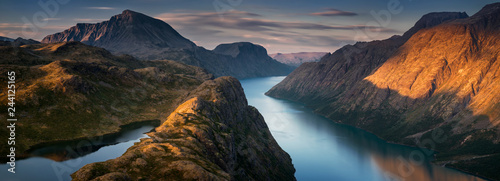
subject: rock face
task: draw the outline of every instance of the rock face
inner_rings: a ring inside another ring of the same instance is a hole
[[[62,32],[46,36],[41,43],[49,43],[71,41],[79,41],[85,44],[104,48],[110,51],[118,53],[127,54],[131,52],[141,58],[141,54],[152,50],[161,49],[173,49],[192,48],[196,46],[193,42],[183,37],[169,25],[163,21],[146,16],[146,15],[129,10],[125,10],[121,14],[113,16],[110,20],[95,24],[85,23],[80,23]]]
[[[282,54],[284,53],[270,54],[269,56],[281,63],[291,66],[295,67],[299,67],[302,63],[309,62],[315,62],[319,61],[322,57],[329,53],[327,52],[301,52],[299,53],[292,53]]]
[[[121,14],[113,16],[110,20],[95,24],[81,23],[62,32],[46,36],[41,43],[51,43],[73,41],[78,41],[90,45],[104,48],[116,54],[129,54],[141,60],[172,60],[204,68],[216,76],[233,76],[237,78],[246,78],[263,76],[286,75],[294,69],[273,60],[269,57],[259,55],[253,58],[240,56],[234,57],[220,54],[207,50],[202,47],[198,47],[191,41],[183,37],[169,25],[162,21],[131,10],[125,10]],[[261,46],[251,44],[247,44],[246,48],[253,49],[261,49]]]
[[[203,82],[214,77],[201,68],[172,61],[153,61],[143,62],[128,56],[115,56],[102,48],[89,46],[79,42],[64,42],[62,43],[24,45],[19,47],[5,46],[0,46],[0,73],[5,74],[9,71],[16,71],[16,95],[15,104],[19,111],[15,113],[17,118],[22,119],[23,123],[16,125],[19,129],[17,133],[24,136],[16,138],[16,153],[22,155],[24,151],[39,144],[57,141],[99,136],[119,131],[122,125],[149,120],[160,120],[166,118],[169,112],[175,109],[177,98],[194,89]],[[8,102],[7,87],[1,87],[0,101]],[[6,129],[0,129],[0,139],[7,139],[8,133]],[[7,150],[7,144],[0,144],[0,150]],[[0,114],[3,119],[7,119],[7,112]],[[2,77],[0,81],[7,82],[7,77]],[[6,127],[8,123],[1,122],[0,126]],[[0,106],[7,109],[7,104]]]
[[[255,108],[248,105],[242,88],[237,79],[229,77],[223,77],[205,82],[186,96],[186,101],[179,106],[166,120],[162,125],[156,128],[156,132],[149,133],[150,138],[145,138],[130,148],[121,157],[103,162],[89,164],[72,174],[73,180],[107,180],[111,179],[128,180],[294,180],[294,169],[288,154],[281,149],[272,136],[263,118]]]
[[[462,13],[433,13],[426,15],[411,29],[402,36],[396,36],[386,40],[348,45],[325,57],[318,63],[305,63],[294,71],[282,82],[270,90],[267,94],[276,97],[303,102],[320,113],[336,121],[366,129],[385,139],[406,144],[419,145],[423,139],[433,140],[434,133],[443,131],[447,139],[429,148],[440,151],[436,158],[443,164],[495,179],[500,179],[494,170],[498,170],[498,166],[485,166],[484,163],[491,163],[500,160],[500,93],[496,90],[500,89],[500,52],[500,2],[486,6],[470,18]],[[466,163],[477,163],[472,166]]]

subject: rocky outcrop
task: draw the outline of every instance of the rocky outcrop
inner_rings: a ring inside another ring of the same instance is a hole
[[[222,76],[233,76],[237,78],[245,78],[265,76],[286,75],[292,71],[292,68],[275,61],[270,58],[267,54],[264,56],[252,57],[254,54],[247,54],[238,57],[229,56],[208,50],[202,47],[198,47],[192,42],[182,36],[169,25],[162,21],[131,10],[125,10],[121,14],[113,16],[110,20],[95,24],[84,23],[80,23],[62,32],[46,36],[41,43],[51,43],[73,41],[79,41],[85,44],[104,48],[116,54],[129,54],[141,60],[173,60],[190,65],[199,66],[206,69],[217,77]],[[266,52],[260,45],[247,44],[247,48]]]
[[[107,180],[111,179],[130,180],[294,180],[294,169],[288,154],[281,149],[272,136],[263,118],[255,108],[248,105],[242,88],[237,79],[229,77],[222,77],[214,80],[206,81],[195,90],[188,94],[184,102],[153,132],[148,134],[151,138],[145,138],[130,148],[121,157],[103,162],[89,164],[72,174],[73,180]]]
[[[471,163],[476,158],[485,164],[499,159],[500,141],[500,94],[496,90],[500,88],[499,69],[500,23],[498,19],[500,12],[500,2],[485,6],[481,11],[470,17],[462,13],[433,13],[426,15],[411,29],[402,36],[396,36],[386,40],[345,46],[332,54],[324,57],[317,63],[305,63],[294,71],[282,82],[270,90],[267,95],[303,102],[312,107],[318,112],[336,121],[365,129],[388,140],[411,145],[419,145],[422,140],[433,140],[434,131],[444,131],[447,139],[431,147],[441,152],[436,155],[440,163],[499,180],[498,175],[490,174],[499,167],[469,166],[463,162]]]
[[[295,67],[299,67],[302,63],[309,62],[315,62],[320,61],[321,58],[327,54],[329,54],[326,52],[301,52],[297,53],[282,53],[270,54],[269,56],[281,63],[291,66]]]

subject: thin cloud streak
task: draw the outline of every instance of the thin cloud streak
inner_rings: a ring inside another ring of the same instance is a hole
[[[42,19],[42,21],[57,21],[62,19],[60,18],[46,18]]]
[[[230,29],[243,30],[264,31],[268,31],[274,28],[287,29],[321,30],[343,30],[366,29],[378,29],[386,31],[389,29],[379,27],[360,25],[329,25],[306,22],[294,21],[278,21],[254,18],[262,16],[257,14],[240,11],[231,11],[220,14],[213,12],[191,13],[164,13],[155,17],[169,23],[174,23],[182,25],[194,25],[192,24]]]
[[[347,11],[337,10],[339,9],[337,9],[330,8],[326,10],[328,11],[320,12],[311,13],[308,15],[315,16],[325,16],[329,17],[334,16],[357,16],[358,14],[353,12]]]
[[[110,7],[86,7],[86,9],[90,9],[101,10],[113,10],[116,8]]]
[[[81,18],[77,18],[72,20],[75,20],[73,21],[82,22],[100,22],[110,20],[108,19],[97,19]]]

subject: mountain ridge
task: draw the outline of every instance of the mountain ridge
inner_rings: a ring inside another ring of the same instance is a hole
[[[271,96],[301,102],[314,109],[318,113],[338,122],[355,126],[369,131],[387,140],[408,145],[419,145],[421,140],[433,140],[434,131],[444,131],[448,139],[429,148],[440,152],[436,155],[438,163],[493,179],[500,179],[495,172],[498,168],[483,165],[500,159],[498,151],[500,139],[499,125],[500,121],[500,100],[498,79],[500,67],[498,50],[500,36],[498,18],[500,3],[486,5],[482,10],[470,17],[463,13],[447,14],[433,13],[426,16],[404,35],[380,41],[364,42],[346,46],[324,57],[318,63],[304,63],[280,83],[266,93]],[[424,22],[434,22],[431,28]],[[429,16],[437,20],[428,20]],[[473,158],[481,158],[481,162]],[[480,165],[476,167],[469,163]]]
[[[324,55],[328,54],[328,52],[300,52],[296,53],[282,53],[270,54],[269,56],[278,61],[279,62],[289,65],[289,66],[298,67],[303,63],[308,62],[316,62],[320,60]]]
[[[41,43],[50,43],[70,41],[78,41],[90,45],[104,48],[116,54],[129,54],[141,60],[173,60],[190,65],[199,66],[206,69],[211,73],[218,77],[223,76],[233,76],[237,78],[248,78],[262,76],[286,75],[294,69],[271,59],[268,55],[258,57],[250,58],[251,54],[246,54],[247,56],[234,57],[224,54],[219,54],[213,51],[198,46],[191,41],[185,38],[165,22],[131,10],[125,10],[120,14],[113,16],[109,20],[94,24],[85,23],[85,24],[80,23],[62,32],[46,36]],[[258,50],[262,51],[262,46],[249,43],[246,44],[247,50]]]
[[[152,133],[148,133],[149,138],[144,138],[129,149],[120,157],[106,161],[88,164],[71,175],[74,180],[107,180],[112,179],[139,180],[143,179],[162,180],[168,179],[173,180],[295,180],[293,167],[290,156],[282,150],[272,136],[262,116],[254,107],[248,105],[243,89],[237,79],[230,77],[221,77],[214,80],[206,81],[196,89],[187,94],[182,104]]]
[[[214,77],[201,68],[172,61],[151,61],[145,62],[139,61],[129,56],[115,56],[105,49],[86,45],[79,42],[63,42],[61,43],[24,45],[19,47],[5,46],[0,46],[0,72],[5,74],[9,71],[16,71],[16,86],[23,88],[16,91],[16,107],[22,107],[24,111],[19,111],[17,115],[19,119],[23,119],[24,123],[18,125],[19,133],[24,136],[17,138],[16,151],[20,158],[26,156],[25,151],[36,145],[58,141],[98,136],[118,132],[121,125],[148,120],[155,120],[162,119],[172,109],[177,98],[196,87],[204,81]],[[5,87],[1,89],[0,100],[7,101],[8,96]],[[0,114],[0,117],[7,117],[7,114]],[[6,148],[7,144],[2,144],[2,149]],[[73,129],[76,125],[80,129]],[[7,130],[0,130],[3,134]],[[1,122],[2,126],[8,123]],[[6,77],[1,81],[7,81]],[[149,100],[146,105],[145,100]]]

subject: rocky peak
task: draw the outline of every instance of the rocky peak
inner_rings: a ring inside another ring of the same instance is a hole
[[[79,23],[75,26],[62,32],[46,36],[41,43],[51,43],[69,41],[79,41],[89,45],[101,47],[109,50],[115,53],[127,54],[131,53],[136,54],[153,51],[162,51],[166,48],[171,49],[180,49],[185,48],[190,49],[197,46],[194,43],[182,36],[168,24],[162,21],[137,12],[126,10],[121,13],[110,18],[110,20],[99,23]]]
[[[130,10],[126,9],[128,10],[125,10],[120,14],[111,17],[110,21],[114,21],[130,23],[137,23],[135,24],[144,23],[159,23],[163,22],[164,23],[163,21],[155,19],[141,13]]]
[[[487,16],[490,17],[494,17],[498,18],[500,15],[500,2],[496,3],[489,4],[485,6],[478,12],[472,16],[472,18],[479,17],[483,17]],[[494,16],[495,15],[497,16]]]
[[[202,84],[195,90],[191,92],[188,98],[196,97],[200,97],[206,100],[216,100],[217,103],[222,104],[231,104],[230,107],[243,107],[247,105],[247,101],[245,97],[244,91],[240,83],[237,79],[233,77],[226,76],[224,77],[220,77],[214,80],[206,81]]]
[[[495,3],[484,6],[479,12],[478,12],[466,20],[468,22],[461,22],[463,23],[470,24],[474,24],[475,29],[489,29],[495,31],[499,29],[500,29],[500,3]]]
[[[403,37],[407,39],[417,32],[422,29],[429,28],[440,24],[444,22],[457,19],[462,19],[470,17],[464,12],[432,12],[434,13],[429,13],[423,16],[416,22],[414,26],[404,33]]]

